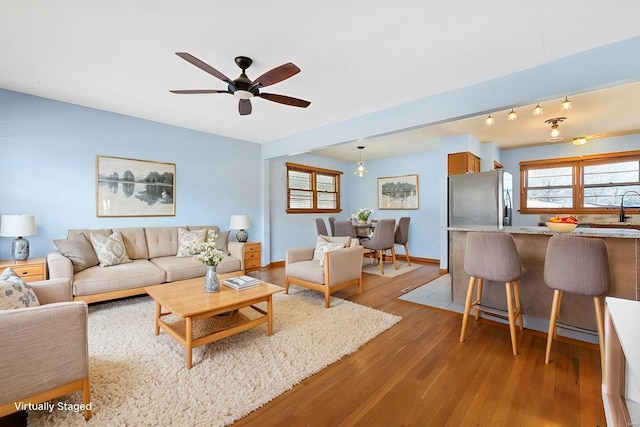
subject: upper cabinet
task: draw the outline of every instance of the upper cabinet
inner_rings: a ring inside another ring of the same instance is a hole
[[[481,159],[477,156],[470,152],[462,152],[458,153],[453,153],[448,155],[448,175],[458,174],[475,173],[480,172]]]

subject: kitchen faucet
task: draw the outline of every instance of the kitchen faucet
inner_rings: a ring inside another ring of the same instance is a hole
[[[634,193],[639,197],[640,197],[640,193],[639,193],[635,191],[631,190],[624,193],[623,193],[621,197],[620,216],[620,222],[625,222],[625,218],[626,219],[630,217],[630,215],[625,215],[624,210],[624,196],[630,193]]]

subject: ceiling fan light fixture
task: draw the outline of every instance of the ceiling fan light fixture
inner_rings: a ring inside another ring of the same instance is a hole
[[[517,120],[517,113],[513,110],[515,109],[510,109],[512,110],[508,113],[507,118],[509,121],[513,121]]]
[[[557,118],[553,118],[545,120],[545,123],[550,124],[551,124],[551,128],[550,137],[547,141],[548,142],[557,142],[562,140],[559,129],[558,124],[563,121],[567,119],[566,117],[555,117]]]
[[[538,116],[542,114],[543,112],[543,108],[537,103],[535,108],[533,110],[533,114],[534,116]]]
[[[553,124],[551,128],[550,136],[553,138],[557,138],[558,137],[560,133],[557,124]]]
[[[364,177],[367,173],[367,171],[364,166],[364,162],[362,157],[362,153],[365,147],[363,146],[359,146],[357,147],[360,151],[360,159],[358,162],[358,166],[354,172],[354,174],[358,177]]]
[[[234,93],[235,96],[240,99],[249,99],[253,97],[254,96],[251,92],[244,90],[237,89]]]
[[[492,117],[490,113],[487,118],[485,120],[485,124],[486,126],[490,126],[494,125],[495,121],[493,117]]]
[[[565,99],[562,103],[561,106],[561,110],[570,110],[572,107],[572,101],[568,100],[568,97],[565,97]]]
[[[584,145],[587,141],[586,137],[582,136],[573,139],[573,145]]]

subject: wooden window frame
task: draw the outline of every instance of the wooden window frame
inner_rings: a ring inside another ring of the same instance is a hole
[[[584,166],[629,161],[640,161],[640,151],[629,151],[622,152],[553,159],[526,161],[520,162],[520,208],[519,212],[523,214],[547,214],[551,213],[560,214],[615,214],[619,212],[619,207],[595,208],[584,207],[584,202],[583,198],[585,186],[583,180]],[[572,207],[560,208],[530,208],[526,207],[527,195],[527,172],[531,169],[537,169],[557,167],[565,167],[567,166],[572,167],[572,184],[573,200]],[[640,213],[640,208],[624,208],[629,213]],[[640,185],[640,177],[638,182],[634,182],[624,183],[623,185]]]
[[[320,213],[339,213],[342,211],[340,205],[341,192],[340,191],[340,176],[344,173],[341,171],[333,170],[301,164],[286,162],[286,176],[287,206],[286,213],[291,214]],[[289,171],[303,172],[312,174],[311,187],[313,206],[310,208],[290,208],[290,196],[291,190],[289,186]],[[317,190],[317,175],[321,175],[330,176],[335,179],[335,188],[336,202],[336,207],[332,209],[324,209],[318,208],[317,203],[319,190]]]

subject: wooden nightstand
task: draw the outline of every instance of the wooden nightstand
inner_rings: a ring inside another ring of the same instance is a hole
[[[0,260],[0,273],[7,268],[10,268],[26,282],[30,282],[46,280],[47,272],[46,258],[42,257],[43,258],[30,258],[25,261],[4,260]]]
[[[244,267],[245,273],[250,271],[259,270],[261,267],[261,242],[245,242],[243,252],[243,257]]]

